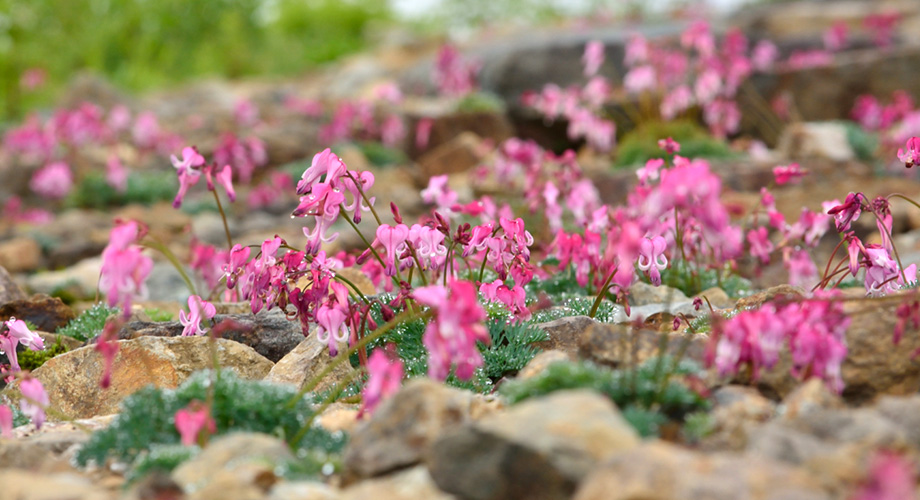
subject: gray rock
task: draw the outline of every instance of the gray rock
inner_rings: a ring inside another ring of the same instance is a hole
[[[569,316],[536,325],[536,326],[546,332],[549,338],[546,340],[534,344],[541,349],[548,350],[557,350],[573,354],[577,352],[579,339],[585,331],[597,322],[593,319],[587,316]]]
[[[197,498],[225,498],[233,489],[242,490],[234,492],[233,498],[251,498],[255,492],[257,498],[263,498],[265,493],[266,474],[274,476],[273,470],[280,462],[294,458],[285,442],[273,436],[255,433],[234,433],[217,438],[195,457],[185,462],[172,472],[170,477],[188,493],[195,493]]]
[[[631,366],[635,363],[641,363],[660,354],[661,335],[667,336],[668,340],[665,352],[671,355],[683,354],[684,357],[701,362],[704,358],[706,339],[698,335],[662,332],[645,329],[636,329],[622,325],[597,324],[589,328],[579,339],[579,357],[615,368]]]
[[[340,500],[363,500],[367,499],[382,500],[415,500],[419,499],[434,500],[450,500],[456,498],[440,490],[433,481],[427,469],[423,466],[417,466],[382,477],[366,480],[345,489],[341,492]]]
[[[14,469],[0,471],[0,482],[3,486],[3,494],[5,498],[21,500],[46,500],[63,498],[85,500],[113,500],[119,497],[117,492],[108,490],[100,486],[93,485],[89,479],[73,473],[47,474]]]
[[[470,392],[452,388],[427,379],[414,379],[405,384],[399,392],[381,404],[367,422],[360,425],[352,435],[345,452],[344,463],[347,473],[354,476],[363,477],[379,475],[400,468],[416,464],[422,461],[435,439],[447,429],[470,421],[473,396]]]
[[[0,305],[16,300],[21,300],[28,297],[13,279],[7,270],[2,266],[0,266]]]
[[[660,441],[653,441],[636,448],[619,453],[595,469],[583,482],[574,496],[574,500],[626,500],[630,499],[657,500],[688,500],[702,498],[714,500],[730,500],[749,498],[776,500],[803,499],[825,499],[830,498],[810,476],[787,465],[755,456],[724,453],[710,455],[697,453]]]
[[[214,319],[217,325],[225,320],[233,320],[237,325],[223,330],[222,338],[235,341],[251,347],[273,362],[277,362],[301,343],[304,339],[300,322],[289,320],[278,308],[270,311],[261,311],[255,315],[248,313],[238,314],[216,315]],[[146,336],[163,337],[173,337],[181,335],[183,327],[177,320],[167,322],[129,322],[118,332],[121,340]]]
[[[314,332],[305,339],[276,363],[265,379],[270,382],[294,385],[299,389],[303,387],[305,383],[311,380],[336,359],[330,355],[328,345],[317,340]],[[350,363],[344,361],[322,380],[314,389],[317,393],[324,391],[349,378],[355,372]],[[340,353],[345,351],[341,348]]]
[[[638,446],[640,440],[636,432],[623,418],[610,400],[594,392],[579,390],[557,392],[545,397],[526,401],[496,415],[444,432],[429,450],[428,465],[436,484],[445,491],[467,499],[555,499],[570,498],[577,485],[596,464],[618,452]]]
[[[314,481],[287,481],[276,484],[272,489],[267,500],[337,500],[341,498],[337,492],[328,485]]]
[[[654,304],[673,304],[686,302],[691,300],[682,292],[678,289],[664,285],[656,286],[640,281],[630,286],[629,291],[629,299],[632,307],[643,306]]]

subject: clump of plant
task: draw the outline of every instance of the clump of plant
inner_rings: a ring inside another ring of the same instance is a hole
[[[624,417],[643,436],[658,436],[662,431],[662,427],[671,424],[682,427],[689,415],[708,410],[711,404],[704,396],[693,390],[687,380],[700,375],[702,369],[690,360],[683,360],[677,363],[667,356],[661,356],[649,360],[633,369],[614,370],[596,365],[588,361],[553,363],[541,373],[529,379],[512,381],[503,385],[499,391],[511,404],[557,391],[571,389],[590,389],[608,396],[621,410]]]
[[[661,272],[662,284],[681,290],[686,296],[691,297],[713,287],[720,287],[729,297],[736,298],[743,296],[753,290],[751,281],[740,276],[726,267],[720,269],[710,268],[698,269],[694,266],[690,266],[685,262],[680,260],[674,262],[671,266]]]
[[[69,351],[63,344],[60,338],[52,346],[45,346],[45,350],[35,351],[26,349],[18,353],[18,359],[22,370],[32,371],[38,368],[51,358]]]
[[[90,172],[77,183],[65,201],[65,206],[80,208],[91,208],[101,210],[114,206],[118,206],[134,203],[150,205],[160,201],[167,201],[172,199],[175,193],[174,176],[171,172],[167,173],[159,172],[135,172],[128,176],[125,190],[121,192],[112,187],[102,172]]]
[[[97,303],[82,313],[63,327],[58,329],[55,333],[77,339],[85,342],[101,334],[105,325],[107,319],[118,312],[118,308],[110,307],[103,303]]]
[[[690,158],[699,158],[720,159],[731,158],[734,154],[725,142],[714,137],[695,123],[689,120],[662,121],[656,120],[641,123],[637,128],[626,134],[620,142],[617,151],[616,166],[629,166],[645,164],[648,160],[660,157],[661,152],[658,144],[659,138],[670,137],[681,145],[681,155]]]
[[[121,406],[121,412],[107,428],[95,432],[76,456],[77,463],[84,467],[91,462],[103,464],[112,459],[146,468],[174,466],[192,454],[177,453],[175,448],[164,448],[184,441],[183,436],[177,428],[178,412],[191,406],[196,402],[209,401],[209,415],[213,422],[214,436],[237,431],[259,432],[276,436],[286,441],[302,461],[312,463],[317,472],[327,463],[337,464],[339,455],[347,441],[344,435],[330,433],[314,425],[301,435],[301,426],[314,417],[313,398],[309,395],[299,398],[296,388],[260,381],[243,380],[230,370],[217,373],[206,371],[197,372],[176,389],[165,389],[148,386],[125,399]]]

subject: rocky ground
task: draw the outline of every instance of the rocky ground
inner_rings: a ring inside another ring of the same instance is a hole
[[[208,337],[182,337],[178,321],[153,321],[144,311],[152,307],[176,316],[188,291],[168,262],[158,259],[148,285],[150,293],[118,335],[121,340],[110,389],[98,390],[104,362],[92,344],[62,337],[68,350],[35,370],[59,414],[39,430],[30,424],[16,428],[14,439],[0,439],[0,499],[360,499],[790,499],[850,498],[858,489],[896,480],[897,467],[885,467],[886,452],[903,457],[915,477],[920,469],[920,364],[914,358],[920,337],[907,334],[896,348],[891,341],[899,299],[864,302],[864,289],[847,290],[844,308],[853,321],[847,333],[849,353],[841,371],[847,388],[837,396],[816,379],[803,384],[789,374],[789,358],[752,385],[742,376],[728,381],[711,374],[702,386],[712,403],[710,429],[697,440],[663,432],[661,438],[642,438],[607,396],[588,390],[560,391],[512,405],[499,395],[479,395],[427,380],[411,380],[369,418],[358,419],[358,404],[334,403],[317,420],[318,426],[350,435],[339,470],[320,479],[286,480],[276,464],[293,457],[285,442],[268,434],[240,433],[215,438],[199,455],[168,474],[156,473],[128,485],[123,462],[77,467],[73,457],[92,431],[110,425],[124,398],[147,385],[174,389],[196,372],[213,366]],[[887,2],[904,13],[902,43],[890,50],[860,48],[824,68],[776,72],[752,83],[766,96],[793,93],[802,122],[770,140],[769,156],[712,161],[726,186],[725,202],[753,208],[775,165],[797,161],[811,173],[799,185],[775,188],[776,205],[790,217],[859,188],[869,197],[894,192],[920,197],[920,181],[875,175],[875,167],[857,156],[840,124],[810,122],[845,118],[856,95],[904,89],[920,95],[915,69],[920,59],[920,9],[913,1]],[[434,119],[430,143],[420,150],[409,137],[403,148],[407,161],[378,167],[356,146],[340,154],[350,168],[375,172],[377,199],[398,201],[404,215],[423,212],[419,190],[432,175],[449,174],[452,186],[469,197],[476,166],[488,156],[489,146],[515,135],[530,135],[548,145],[568,140],[518,104],[521,92],[580,73],[579,57],[587,40],[602,39],[613,61],[621,61],[627,30],[597,30],[499,34],[468,49],[482,61],[481,86],[501,98],[504,109],[461,113],[442,97],[408,97],[400,109],[413,131],[419,118]],[[426,85],[433,45],[397,37],[382,47],[312,75],[288,82],[209,82],[150,96],[126,97],[90,76],[76,80],[64,105],[91,101],[153,110],[167,127],[209,152],[240,98],[258,104],[262,120],[256,134],[265,142],[271,168],[307,160],[324,146],[318,140],[319,121],[282,105],[290,98],[322,101],[366,95],[379,83],[397,79],[405,89]],[[165,201],[148,206],[131,205],[112,210],[66,209],[42,227],[0,221],[0,319],[20,318],[49,333],[69,322],[96,297],[101,258],[114,218],[140,220],[185,263],[192,235],[207,244],[225,243],[220,217],[212,211],[181,212]],[[555,362],[584,360],[619,369],[652,358],[676,314],[698,315],[692,300],[677,289],[634,287],[630,313],[616,305],[607,323],[576,315],[537,325],[549,335],[540,352],[515,379],[536,378]],[[246,304],[218,304],[218,320],[230,317],[246,327],[215,341],[218,363],[245,378],[301,387],[331,363],[326,347],[277,310],[251,315]],[[774,38],[785,51],[810,42],[831,20],[865,15],[873,2],[839,2],[825,10],[807,2],[795,10],[752,9],[730,21]],[[240,203],[230,208],[230,231],[235,241],[257,242],[277,234],[290,241],[302,240],[302,222],[287,217],[297,198],[291,196],[255,210]],[[759,292],[736,301],[718,287],[701,292],[718,311],[750,308],[781,294],[802,295],[805,291],[788,285],[781,264],[748,270]],[[636,176],[632,170],[615,170],[584,151],[579,159],[607,203],[622,203]],[[904,262],[920,262],[920,213],[906,204],[893,203],[896,238]],[[4,156],[0,168],[0,196],[25,193],[31,172]],[[683,331],[671,334],[669,348],[703,364],[707,337]],[[351,376],[348,364],[337,367],[317,390],[322,391]],[[81,151],[74,164],[100,162],[101,151]],[[359,247],[360,241],[343,233],[332,249]],[[164,161],[134,152],[142,171]],[[836,243],[833,235],[818,250],[827,258]],[[869,235],[875,222],[862,219],[856,231]],[[653,31],[678,33],[680,26],[657,26]],[[366,276],[353,279],[373,294]],[[54,297],[64,294],[75,300],[71,306]],[[42,333],[47,346],[59,337]]]

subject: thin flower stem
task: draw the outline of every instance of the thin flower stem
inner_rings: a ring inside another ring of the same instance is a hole
[[[373,246],[367,239],[350,217],[344,217],[344,218],[359,236],[366,246],[378,261],[383,268],[386,268],[386,265],[382,258]],[[398,285],[400,281],[402,281],[400,270],[397,264],[396,269],[397,275],[394,282]]]
[[[352,371],[347,377],[335,384],[333,388],[311,415],[293,438],[290,444],[295,445],[301,441],[311,427],[313,422],[325,409],[329,407],[357,376],[365,371],[364,367]]]
[[[379,226],[383,225],[383,224],[377,212],[374,208],[372,203],[370,202],[365,193],[363,188],[350,172],[351,171],[346,171],[346,175],[353,181],[366,205],[370,210],[378,225]],[[360,210],[360,207],[356,208],[356,212]]]
[[[215,199],[219,212],[221,216],[228,245],[228,249],[232,250],[233,244],[230,232],[226,215],[216,189],[212,191],[212,193]]]
[[[148,235],[151,241],[144,246],[158,251],[167,258],[181,276],[192,295],[199,295],[193,283],[176,256],[171,250],[158,240]]]
[[[599,290],[596,298],[589,312],[589,317],[594,319],[601,303],[605,297],[611,281],[619,269],[615,267],[611,273],[607,277],[604,282],[602,286]]]
[[[830,267],[833,260],[839,250],[846,239],[841,238],[840,242],[836,245],[831,255],[828,260],[824,273],[821,280],[818,285],[819,286],[828,280],[828,274],[830,271]]]
[[[871,211],[876,218],[878,222],[878,226],[883,229],[890,243],[895,255],[904,284],[908,284],[909,283],[907,279],[904,267],[899,256],[899,253],[894,243],[891,233],[878,213],[874,210]]]
[[[369,299],[367,298],[353,282],[337,274],[338,275],[333,276],[333,279],[342,283],[350,287],[361,300],[366,303],[370,303]]]
[[[345,362],[355,353],[394,328],[404,322],[416,319],[426,319],[432,315],[432,311],[418,312],[406,310],[397,315],[387,323],[381,326],[369,335],[362,338],[347,350],[341,353],[319,373],[309,380],[293,398],[286,404],[290,410],[306,393],[311,391],[330,373],[340,365]]]
[[[888,196],[887,199],[894,197],[902,199],[910,203],[917,208],[920,209],[920,204],[919,204],[913,200],[899,193],[893,193]]]

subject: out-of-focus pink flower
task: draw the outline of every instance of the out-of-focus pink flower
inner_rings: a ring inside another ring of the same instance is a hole
[[[180,310],[179,315],[179,320],[184,328],[182,334],[184,336],[204,335],[207,331],[202,328],[200,323],[202,319],[212,319],[216,314],[216,309],[214,305],[206,301],[197,295],[191,295],[188,300],[189,312],[187,316],[184,310]]]
[[[39,430],[45,421],[45,409],[50,403],[49,397],[42,384],[38,379],[27,376],[20,382],[19,388],[22,394],[23,398],[20,402],[20,408],[23,413],[28,416]]]
[[[784,265],[788,272],[789,276],[789,283],[794,286],[799,286],[806,289],[813,287],[818,281],[818,272],[817,268],[808,252],[803,249],[794,250],[786,246],[783,253]]]
[[[791,183],[797,183],[806,173],[806,171],[802,170],[798,163],[792,163],[785,166],[777,166],[773,168],[773,173],[775,181],[777,185],[783,185]]]
[[[139,247],[134,244],[141,234],[138,224],[132,220],[118,225],[111,231],[109,243],[102,253],[102,265],[99,286],[106,295],[110,307],[121,306],[125,319],[131,315],[131,303],[135,297],[142,297],[146,295],[146,287],[145,282],[153,267],[152,259],[144,255]]]
[[[901,19],[901,14],[897,12],[891,12],[889,13],[881,13],[868,15],[863,20],[863,26],[873,34],[873,40],[876,45],[883,48],[890,46],[893,42],[894,30]]]
[[[379,404],[385,399],[399,391],[404,374],[404,364],[396,355],[388,356],[385,351],[392,347],[388,346],[384,348],[379,348],[374,350],[368,359],[367,367],[368,379],[362,391],[362,404],[358,414],[359,418],[372,414]]]
[[[653,238],[643,238],[640,242],[638,264],[638,268],[648,274],[651,281],[655,286],[660,286],[661,282],[661,277],[660,272],[667,268],[668,264],[668,260],[664,253],[667,247],[666,240],[661,236],[656,236]]]
[[[428,370],[429,377],[443,381],[449,373],[451,365],[455,365],[455,375],[462,380],[468,380],[473,376],[475,369],[481,366],[483,361],[476,344],[481,342],[488,345],[491,341],[488,331],[482,322],[486,317],[485,312],[477,300],[476,289],[471,282],[455,280],[450,283],[449,288],[437,285],[433,285],[416,289],[412,294],[417,301],[435,309],[435,316],[429,324],[424,334],[423,343],[429,353]]]
[[[64,197],[71,191],[73,184],[73,177],[70,169],[66,163],[60,162],[55,162],[47,165],[35,172],[30,182],[30,188],[37,194],[41,196],[53,199],[59,199]]]
[[[582,59],[584,66],[584,75],[587,77],[591,77],[597,74],[597,73],[604,61],[604,47],[603,43],[597,40],[592,40],[586,44],[584,53]]]
[[[769,71],[773,66],[778,57],[779,53],[775,44],[768,40],[762,40],[754,47],[751,58],[754,69],[762,72]]]
[[[405,126],[401,117],[396,114],[389,114],[384,120],[381,126],[381,141],[388,147],[398,147],[402,140],[405,138],[406,134]]]
[[[47,79],[47,72],[42,68],[33,67],[25,70],[20,77],[20,87],[27,91],[33,91],[43,87]]]
[[[904,456],[888,451],[880,450],[875,453],[869,465],[869,469],[865,483],[859,488],[851,500],[913,500],[917,498],[916,491],[917,481],[914,464]]]
[[[430,118],[422,118],[417,123],[415,133],[415,140],[416,148],[420,150],[427,148],[430,139],[430,135],[434,124],[434,121]]]
[[[709,23],[703,20],[699,20],[692,23],[681,35],[681,45],[685,48],[694,48],[701,56],[706,57],[713,55],[715,48],[715,41],[710,29]]]
[[[448,96],[461,96],[473,92],[476,87],[476,75],[479,70],[479,64],[468,61],[462,56],[458,50],[451,45],[444,45],[440,49],[436,58],[432,79],[442,94]]]
[[[235,191],[232,182],[233,173],[230,165],[226,165],[218,171],[217,164],[211,164],[205,165],[204,170],[207,188],[210,192],[215,190],[215,178],[217,184],[222,186],[225,190],[230,201],[234,202],[236,198]]]
[[[131,123],[131,111],[127,106],[119,104],[111,108],[108,114],[108,117],[106,122],[108,127],[114,132],[120,132],[127,129]]]
[[[666,94],[661,103],[660,110],[663,119],[670,120],[676,117],[677,115],[693,106],[695,100],[692,92],[687,85],[683,84]]]
[[[372,91],[374,98],[395,106],[401,103],[403,99],[403,95],[397,83],[390,81],[392,82],[385,82],[378,85]]]
[[[906,144],[906,149],[899,148],[897,154],[900,161],[904,162],[906,167],[910,168],[916,165],[920,164],[920,137],[911,137]]]
[[[102,332],[95,345],[95,350],[100,353],[103,359],[103,373],[100,382],[100,387],[105,390],[110,386],[114,363],[115,358],[119,348],[117,335],[119,330],[124,322],[124,316],[117,319],[109,319],[105,324]]]
[[[117,154],[113,153],[108,156],[106,167],[106,180],[107,184],[120,193],[124,193],[127,188],[127,183],[129,174]]]
[[[711,131],[715,136],[723,138],[730,134],[737,132],[740,126],[741,114],[736,102],[732,100],[722,99],[717,99],[704,105],[704,119]]]
[[[637,64],[643,64],[648,61],[650,52],[648,42],[646,38],[640,34],[633,34],[630,37],[625,49],[624,64],[627,66],[633,66]]]
[[[650,65],[635,66],[625,75],[623,83],[624,88],[630,93],[636,94],[651,90],[655,88],[657,82],[655,68]]]
[[[848,24],[844,21],[837,21],[823,33],[823,41],[825,49],[832,52],[836,52],[844,49],[847,43],[848,33]]]
[[[659,139],[658,143],[658,147],[663,150],[667,154],[674,154],[680,151],[680,144],[676,141],[669,137],[665,139]]]
[[[153,149],[157,147],[162,135],[156,115],[148,111],[139,114],[132,129],[132,135],[136,145],[143,149]]]
[[[311,117],[320,117],[323,113],[323,106],[321,102],[317,100],[307,99],[302,99],[295,96],[289,96],[284,100],[284,105],[288,110]]]
[[[750,246],[751,255],[761,260],[761,263],[766,264],[770,262],[770,253],[773,251],[774,247],[768,236],[768,232],[766,227],[761,226],[748,232],[747,236],[747,240]]]
[[[702,104],[706,104],[712,101],[719,93],[722,89],[722,79],[717,71],[713,69],[707,69],[697,78],[694,87],[695,96],[697,101]]]
[[[177,411],[174,417],[175,426],[180,435],[182,445],[186,446],[190,446],[194,445],[202,439],[206,439],[206,436],[216,432],[216,423],[210,414],[210,408],[205,404],[194,399],[187,407]]]
[[[256,125],[259,120],[259,109],[251,100],[245,99],[239,99],[234,106],[234,118],[239,126],[250,127]]]
[[[0,437],[12,439],[13,435],[12,431],[13,427],[13,416],[11,408],[4,404],[0,404]]]
[[[198,182],[201,174],[200,167],[205,164],[205,160],[203,156],[199,154],[196,148],[192,147],[185,147],[182,151],[182,158],[180,161],[174,154],[170,157],[172,164],[177,170],[177,175],[181,184],[173,203],[173,208],[179,208],[185,195],[190,187]]]

